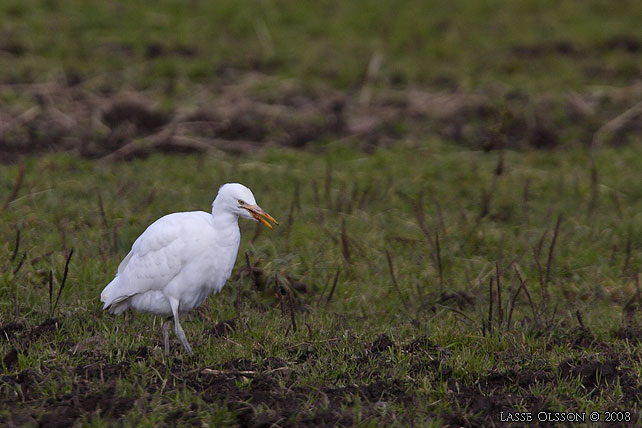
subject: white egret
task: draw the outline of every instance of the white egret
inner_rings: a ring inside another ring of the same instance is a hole
[[[122,261],[114,278],[102,291],[101,300],[110,312],[118,315],[132,308],[142,312],[173,317],[175,333],[187,352],[191,353],[191,347],[179,322],[179,315],[197,308],[211,292],[219,292],[231,274],[237,256],[240,240],[238,218],[242,217],[258,221],[271,229],[272,225],[268,221],[278,224],[275,219],[258,206],[250,189],[238,183],[229,183],[221,186],[213,203],[211,214],[201,211],[173,213],[160,218],[149,226],[135,241],[130,252]],[[162,326],[165,354],[169,353],[169,328],[171,320],[167,319]]]

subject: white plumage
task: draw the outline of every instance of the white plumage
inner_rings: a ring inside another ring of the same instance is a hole
[[[220,291],[231,274],[237,255],[240,242],[239,217],[254,219],[271,228],[271,224],[267,220],[279,224],[258,206],[250,189],[238,183],[230,183],[222,185],[212,205],[212,214],[201,211],[175,213],[164,216],[153,223],[136,239],[129,254],[122,261],[114,278],[102,291],[101,300],[111,313],[120,314],[131,308],[152,314],[173,316],[176,334],[188,353],[191,353],[191,347],[179,322],[179,315],[190,311],[199,306],[210,293]],[[163,324],[165,353],[169,353],[169,320]]]

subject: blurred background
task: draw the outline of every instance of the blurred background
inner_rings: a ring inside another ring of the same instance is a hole
[[[595,137],[600,127],[640,101],[642,35],[639,26],[642,7],[639,2],[623,0],[611,5],[600,1],[448,1],[295,2],[266,0],[240,4],[235,1],[160,1],[151,6],[145,2],[49,0],[27,2],[6,0],[0,6],[0,155],[10,161],[20,154],[58,150],[90,157],[134,157],[153,150],[246,152],[268,144],[315,147],[340,138],[371,148],[404,140],[418,142],[434,136],[470,148],[524,147],[549,148],[561,145],[588,145],[595,141],[622,144],[639,138],[640,122],[623,124]],[[117,151],[140,137],[152,141],[147,147]]]

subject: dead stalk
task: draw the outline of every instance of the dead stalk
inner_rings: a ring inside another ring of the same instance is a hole
[[[520,283],[520,288],[523,288],[529,302],[533,316],[533,317],[537,322],[538,318],[538,317],[536,309],[527,286],[525,281],[522,277],[517,265],[515,265],[514,268],[515,272]]]
[[[488,329],[490,334],[492,334],[492,329],[493,307],[493,303],[494,299],[493,290],[493,278],[492,275],[489,279],[489,302],[488,323]]]
[[[436,209],[438,220],[444,239],[447,239],[447,231],[441,206],[438,199],[433,197],[433,201]]]
[[[329,304],[336,288],[340,272],[340,269],[338,268],[334,278],[333,284],[331,288],[330,292],[326,300],[326,306]]]
[[[97,194],[99,211],[102,221],[103,226],[106,230],[108,228],[108,224],[106,215],[105,213],[103,201],[100,193]]]
[[[3,206],[2,205],[2,210],[5,210],[14,199],[16,198],[23,183],[24,176],[26,171],[26,162],[22,161],[19,168],[18,174],[16,177],[12,191],[6,200]]]
[[[17,274],[23,265],[26,259],[27,253],[25,252],[20,260],[14,269],[13,272],[14,275]]]
[[[70,260],[73,255],[74,251],[74,248],[72,248],[66,260],[65,265],[63,276],[59,289],[56,300],[53,307],[51,314],[52,316],[55,311],[58,305],[59,300],[61,296],[61,294],[65,286],[68,274]]]
[[[11,257],[11,262],[14,262],[17,256],[19,250],[21,233],[19,227],[16,231],[16,237],[15,241],[14,250]]]
[[[575,313],[576,317],[581,328],[584,329],[586,328],[580,311],[578,308]]]
[[[548,285],[550,281],[551,268],[552,264],[555,246],[559,232],[560,226],[562,219],[561,215],[558,215],[554,232],[552,240],[549,248],[549,252],[547,261],[545,283],[546,295],[547,301],[549,296],[548,289]]]
[[[345,222],[345,218],[342,218],[341,229],[341,243],[342,253],[345,260],[348,264],[351,264],[351,261],[349,245],[349,236],[348,238]]]
[[[496,262],[496,278],[497,294],[498,316],[498,329],[500,329],[503,322],[503,311],[501,293],[501,274],[499,264],[499,262]]]
[[[533,253],[534,259],[538,272],[539,279],[541,292],[542,292],[542,296],[544,293],[544,279],[542,267],[540,261],[539,262],[538,251],[535,249],[533,249]]]
[[[405,299],[401,292],[397,282],[395,274],[391,256],[389,250],[387,249],[385,250],[388,264],[389,270],[393,285],[400,296],[401,297],[405,300]]]
[[[599,192],[598,194],[599,177],[596,165],[594,159],[591,162],[591,199],[589,203],[589,207],[588,210],[591,214],[598,205],[598,200]]]
[[[440,287],[440,291],[443,291],[443,267],[442,263],[440,245],[440,241],[438,232],[435,232],[435,244],[436,258],[438,270]]]

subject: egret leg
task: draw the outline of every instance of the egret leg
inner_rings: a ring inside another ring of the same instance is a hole
[[[179,311],[178,313],[179,301],[174,298],[169,298],[169,300],[173,315],[175,327],[175,333],[179,340],[182,344],[188,354],[192,353],[191,347],[187,339],[183,329],[180,324],[179,319]]]
[[[163,338],[164,346],[164,351],[165,355],[169,355],[169,331],[171,323],[171,317],[169,318],[163,322],[162,327]]]

